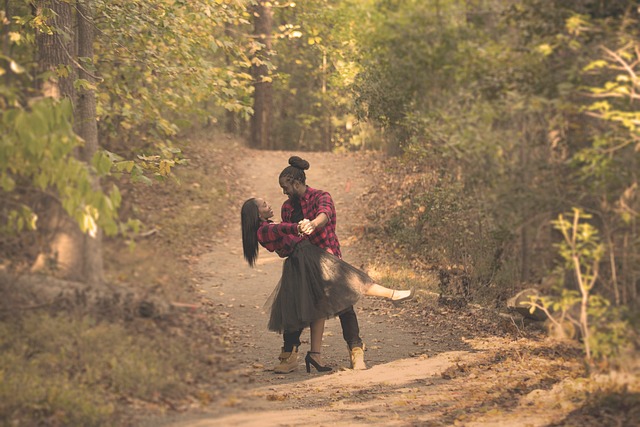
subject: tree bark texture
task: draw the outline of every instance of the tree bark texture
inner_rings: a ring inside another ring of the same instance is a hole
[[[95,90],[91,87],[86,89],[79,89],[75,114],[77,133],[85,141],[80,153],[80,159],[89,164],[98,150],[98,135]],[[79,0],[77,4],[78,58],[84,58],[84,65],[78,69],[78,77],[87,81],[92,85],[96,82],[92,69],[88,71],[85,67],[93,64],[94,21],[93,16],[94,11],[93,0]],[[99,228],[94,238],[86,232],[83,236],[83,276],[86,282],[94,285],[103,281],[102,232]],[[92,186],[95,191],[101,190],[98,176],[92,176]]]
[[[257,41],[264,46],[257,52],[252,62],[251,73],[254,83],[254,113],[251,120],[251,128],[249,145],[254,148],[269,149],[273,148],[271,137],[272,107],[272,83],[262,80],[269,75],[269,71],[264,61],[268,60],[268,54],[271,48],[272,16],[272,11],[267,1],[259,0],[252,9],[254,13],[254,35]]]
[[[48,77],[39,83],[39,89],[44,95],[59,99],[65,97],[75,100],[75,93],[73,85],[75,78],[73,59],[75,55],[75,42],[73,23],[73,12],[71,3],[55,0],[39,0],[35,2],[36,12],[40,15],[45,10],[50,10],[53,16],[47,20],[47,25],[54,29],[52,35],[42,31],[36,31],[37,58],[39,74],[48,73]]]
[[[74,84],[78,76],[77,48],[83,49],[81,55],[92,58],[93,54],[93,22],[89,22],[84,19],[91,16],[91,5],[85,2],[76,5],[68,2],[55,0],[40,0],[35,3],[36,13],[51,17],[45,23],[54,30],[50,34],[45,31],[36,31],[38,71],[48,76],[40,83],[39,89],[44,96],[58,98],[70,98],[74,107],[74,130],[85,140],[85,145],[76,152],[77,157],[85,162],[89,162],[97,150],[96,104],[94,91],[75,91]],[[39,204],[39,228],[47,243],[32,267],[32,271],[51,271],[56,275],[65,279],[85,282],[95,284],[101,281],[103,276],[101,245],[100,238],[94,239],[83,233],[74,219],[66,213],[57,199],[47,196]],[[78,24],[81,32],[77,38],[74,17],[79,17]],[[85,70],[80,70],[83,78],[92,81],[92,77],[88,75]],[[74,14],[74,5],[78,12]],[[95,188],[99,185],[96,179]]]

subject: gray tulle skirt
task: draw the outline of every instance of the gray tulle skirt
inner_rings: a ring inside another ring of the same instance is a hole
[[[296,245],[291,255],[284,261],[281,279],[264,306],[271,311],[267,329],[281,333],[299,330],[308,326],[311,322],[336,316],[356,303],[360,297],[374,282],[366,273],[356,268],[332,254],[304,240]]]

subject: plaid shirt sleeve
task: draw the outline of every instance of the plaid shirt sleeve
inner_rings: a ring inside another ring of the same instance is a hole
[[[333,200],[328,192],[318,192],[314,203],[316,207],[316,216],[324,212],[331,223],[335,220],[335,210]]]
[[[291,254],[296,243],[302,239],[297,236],[298,232],[298,224],[292,223],[284,223],[276,224],[264,221],[258,229],[257,234],[258,241],[263,247],[271,252],[275,252],[281,257],[285,257]]]
[[[329,193],[324,191],[314,189],[309,187],[302,202],[303,211],[305,218],[312,219],[316,218],[319,214],[324,213],[328,217],[328,221],[324,227],[318,229],[308,237],[310,242],[317,246],[329,251],[341,259],[342,256],[340,246],[336,232],[336,215],[334,203]]]

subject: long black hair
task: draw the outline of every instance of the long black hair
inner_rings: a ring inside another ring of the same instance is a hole
[[[309,169],[310,165],[309,162],[297,156],[290,157],[288,162],[290,166],[285,167],[278,178],[280,179],[286,177],[292,180],[296,180],[300,182],[304,185],[306,185],[306,175],[304,171],[305,170]]]
[[[259,244],[258,246],[257,231],[261,222],[259,216],[258,206],[255,198],[251,198],[245,201],[241,209],[241,227],[242,231],[243,253],[245,259],[251,267],[253,267],[258,256]]]

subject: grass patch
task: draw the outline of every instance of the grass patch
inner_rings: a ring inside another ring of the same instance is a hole
[[[0,376],[0,418],[11,421],[11,425],[36,425],[46,420],[46,425],[75,425],[90,426],[113,425],[114,418],[118,419],[117,401],[124,396],[151,402],[156,401],[160,395],[164,398],[176,397],[185,392],[185,377],[192,375],[195,368],[193,357],[184,348],[185,343],[173,337],[162,338],[160,334],[145,336],[134,333],[124,325],[112,323],[99,323],[88,317],[74,318],[68,315],[52,315],[44,313],[29,313],[14,321],[0,323]]]

